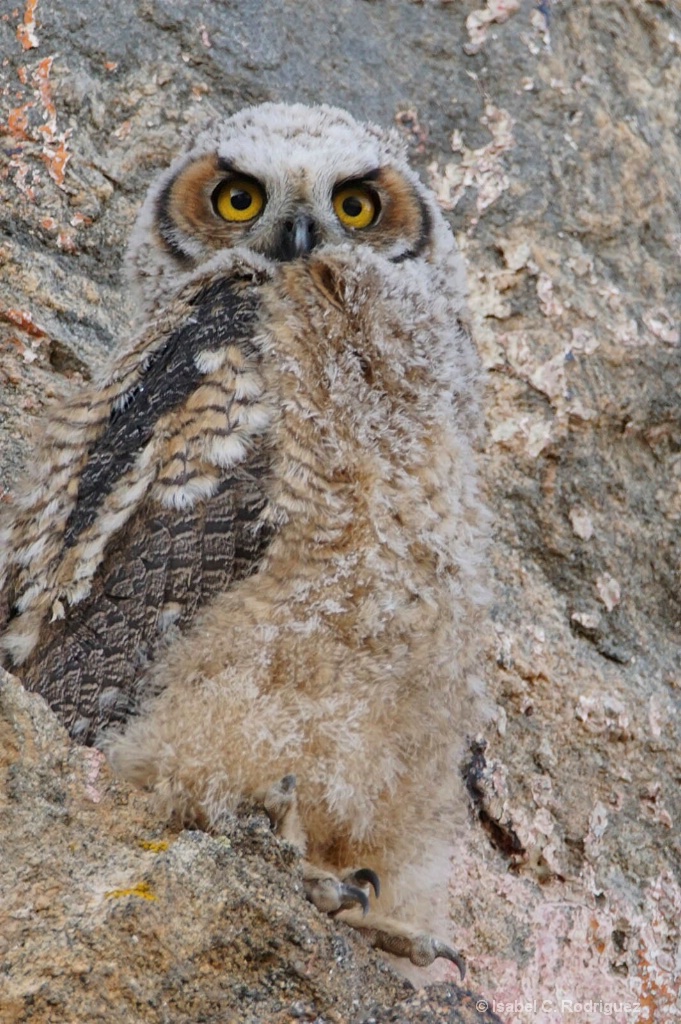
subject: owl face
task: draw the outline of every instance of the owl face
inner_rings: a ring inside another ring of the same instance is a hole
[[[365,245],[396,263],[426,255],[433,240],[435,214],[432,199],[407,163],[399,137],[374,126],[359,123],[339,108],[267,104],[242,111],[199,138],[193,148],[178,158],[150,190],[131,241],[130,256],[147,296],[167,290],[169,276],[194,271],[222,250],[245,249],[275,264],[305,257],[325,247]]]
[[[288,160],[285,166],[272,167],[267,159],[267,141],[249,157],[225,156],[219,151],[193,159],[166,184],[157,201],[157,221],[160,240],[180,263],[208,257],[216,251],[243,245],[277,262],[306,257],[312,250],[327,245],[337,245],[345,241],[365,243],[399,261],[420,252],[427,241],[429,216],[417,193],[397,170],[366,160],[351,176],[328,165],[321,173],[314,171],[302,160]]]

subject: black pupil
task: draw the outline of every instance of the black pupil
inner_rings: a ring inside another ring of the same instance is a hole
[[[241,211],[247,210],[253,201],[251,194],[243,189],[234,189],[231,193],[231,201],[232,205],[236,210]]]
[[[361,200],[353,196],[351,196],[344,199],[342,203],[342,208],[344,212],[348,217],[353,218],[357,217],[362,213],[363,207]]]

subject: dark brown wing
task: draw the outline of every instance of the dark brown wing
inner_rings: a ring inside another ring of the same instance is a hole
[[[190,514],[144,506],[129,523],[124,534],[110,544],[87,599],[66,610],[65,618],[45,624],[36,650],[19,671],[26,686],[44,696],[73,735],[82,742],[93,743],[99,730],[115,722],[122,722],[135,707],[139,677],[173,629],[183,629],[208,599],[255,571],[271,537],[271,527],[261,516],[267,505],[262,486],[268,462],[253,460],[243,471],[223,482],[220,493],[197,506]]]
[[[37,645],[18,671],[27,687],[43,694],[75,737],[90,744],[104,726],[124,720],[135,706],[140,675],[175,630],[185,628],[203,604],[256,570],[272,536],[266,492],[270,458],[266,433],[257,437],[245,456],[226,468],[186,458],[186,451],[202,441],[202,429],[217,436],[229,433],[230,414],[238,421],[239,402],[227,375],[206,375],[200,358],[230,348],[242,365],[257,369],[258,357],[251,340],[258,304],[251,291],[236,290],[228,280],[205,286],[191,301],[191,310],[145,362],[132,387],[114,402],[106,428],[93,443],[78,482],[78,496],[62,529],[62,566],[90,542],[107,513],[107,504],[118,488],[133,484],[140,455],[161,436],[163,444],[183,445],[185,463],[173,462],[176,488],[191,484],[192,474],[213,474],[212,494],[179,507],[166,507],[150,485],[126,522],[109,536],[84,600],[58,601],[64,617],[44,616]],[[195,399],[203,386],[210,401],[205,408]],[[160,461],[155,481],[171,471]]]

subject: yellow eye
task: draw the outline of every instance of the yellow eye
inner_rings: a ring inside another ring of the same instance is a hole
[[[231,222],[246,222],[255,218],[262,210],[265,204],[265,194],[262,188],[253,180],[238,178],[223,181],[215,190],[212,198],[215,211],[225,220]]]
[[[374,222],[380,210],[380,202],[375,192],[362,185],[351,185],[340,188],[333,197],[333,204],[337,217],[343,225],[350,228],[361,229],[368,227]]]

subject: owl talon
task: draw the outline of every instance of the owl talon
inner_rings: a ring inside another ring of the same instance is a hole
[[[380,895],[380,880],[378,876],[372,869],[367,868],[363,868],[344,876],[343,881],[353,885],[363,886],[370,885],[377,899]]]
[[[416,966],[428,966],[439,958],[446,959],[454,963],[460,972],[461,980],[465,979],[466,965],[464,958],[452,947],[438,939],[426,933],[421,933],[414,936],[411,940],[410,947],[405,954]],[[378,948],[386,948],[382,946]]]
[[[464,959],[458,951],[441,941],[427,934],[422,934],[415,937],[409,949],[404,953],[413,964],[423,967],[429,966],[438,958],[446,959],[455,964],[459,971],[462,982],[465,977],[466,971],[466,964]],[[378,948],[387,948],[379,944]]]
[[[466,960],[456,950],[444,943],[436,939],[431,940],[434,953],[434,958],[441,958],[448,959],[457,966],[462,982],[465,978],[466,972]]]
[[[288,816],[297,805],[296,778],[295,774],[288,774],[269,787],[266,791],[260,794],[260,799],[265,810],[269,817],[275,832],[280,832]]]
[[[428,967],[438,958],[447,959],[456,965],[463,981],[466,971],[465,959],[454,948],[427,933],[418,932],[411,927],[389,918],[383,918],[375,913],[361,915],[355,910],[345,914],[342,919],[345,923],[362,932],[373,947],[398,957],[407,959],[419,967]]]
[[[361,906],[363,917],[369,912],[369,899],[363,889],[358,886],[344,882],[339,883],[339,884],[339,896],[341,903],[337,910],[331,912],[331,917],[344,910],[350,909],[357,904]]]
[[[303,865],[303,880],[306,896],[317,908],[321,912],[333,916],[344,911],[361,912],[362,919],[369,911],[369,898],[361,887],[342,881],[330,872],[324,872],[304,860]]]

